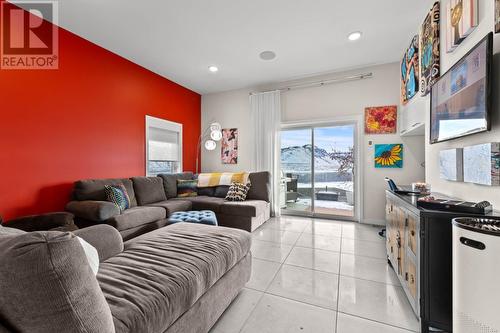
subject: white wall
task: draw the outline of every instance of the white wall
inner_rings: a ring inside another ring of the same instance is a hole
[[[208,151],[202,148],[202,172],[228,172],[248,170],[253,170],[254,167],[252,163],[254,151],[254,142],[252,138],[253,134],[253,127],[251,124],[249,97],[250,90],[237,90],[227,92],[205,95],[202,96],[202,108],[201,117],[202,131],[206,128],[213,122],[219,122],[223,128],[238,128],[238,147],[239,151],[238,160],[238,164],[233,165],[229,164],[222,164],[220,156],[221,154],[219,142],[217,145],[217,149],[213,151]]]
[[[291,90],[282,94],[283,122],[298,121],[333,120],[337,117],[356,116],[363,115],[365,106],[399,105],[399,64],[395,63],[311,78],[305,81],[313,81],[373,71],[374,78],[328,85],[320,87]],[[383,178],[387,176],[395,179],[396,183],[403,184],[424,180],[424,169],[421,165],[424,160],[424,146],[423,137],[402,138],[397,135],[366,135],[361,142],[364,184],[363,199],[364,223],[385,224],[385,197],[384,192],[386,185]],[[211,121],[219,121],[223,127],[235,127],[239,129],[239,165],[222,165],[220,161],[220,149],[212,152],[202,151],[202,171],[216,171],[252,170],[253,145],[249,101],[249,94],[253,89],[241,90],[202,96],[202,125],[204,129]],[[369,141],[376,143],[404,143],[404,169],[375,169],[373,159],[373,146],[368,146]],[[295,81],[259,88],[268,89],[279,88],[299,81]]]
[[[500,208],[500,188],[496,187],[490,187],[466,183],[453,182],[440,179],[439,172],[439,151],[451,148],[457,148],[477,144],[489,142],[500,142],[499,99],[499,90],[498,79],[500,76],[500,67],[499,54],[495,55],[493,82],[492,94],[494,98],[492,110],[493,116],[493,124],[491,132],[473,135],[468,137],[437,144],[429,145],[430,103],[427,97],[426,110],[427,117],[426,124],[426,172],[427,180],[432,186],[433,191],[460,198],[465,200],[476,201],[489,200],[495,207]],[[490,0],[479,0],[479,25],[465,41],[452,53],[446,53],[445,42],[445,16],[441,21],[441,73],[445,73],[449,68],[459,60],[488,33],[494,30],[494,1]],[[494,53],[500,52],[500,35],[496,34],[494,38]],[[445,14],[444,2],[442,2],[441,9],[442,16]]]

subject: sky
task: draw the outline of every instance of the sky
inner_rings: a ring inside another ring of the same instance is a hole
[[[315,128],[315,145],[326,150],[328,152],[332,152],[333,148],[340,150],[346,150],[353,145],[354,125],[347,125],[345,126],[328,127],[320,128]],[[292,146],[302,146],[307,144],[311,144],[311,129],[293,129],[291,130],[283,130],[281,133],[281,147],[284,148]]]

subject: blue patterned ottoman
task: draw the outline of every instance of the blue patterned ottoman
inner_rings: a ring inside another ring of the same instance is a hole
[[[201,211],[196,211],[176,212],[172,214],[169,218],[169,223],[171,224],[181,222],[187,222],[218,226],[218,224],[216,216],[214,212],[209,210],[203,210]]]

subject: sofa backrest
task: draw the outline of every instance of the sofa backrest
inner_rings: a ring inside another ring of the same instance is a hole
[[[25,332],[115,332],[111,312],[79,241],[72,233],[52,231],[26,233],[21,231],[4,230],[9,228],[0,228],[0,288],[0,317],[5,326],[14,331]]]
[[[169,199],[177,197],[177,180],[189,180],[193,179],[193,173],[191,172],[182,172],[184,173],[163,174],[157,175],[163,180],[163,184],[165,192],[167,199]]]
[[[123,183],[127,191],[131,201],[131,208],[140,205],[145,205],[177,197],[177,180],[189,180],[197,178],[192,172],[182,172],[184,173],[164,174],[159,174],[158,177],[134,177],[130,179],[125,178],[121,179],[96,179],[82,180],[75,182],[73,193],[73,199],[78,201],[89,200],[106,201],[106,196],[104,190],[104,185],[113,185]],[[248,200],[261,200],[270,202],[270,172],[253,172],[248,175],[251,187],[247,196]],[[229,186],[222,185],[214,187],[200,189],[199,195],[213,196],[223,198],[226,196]]]
[[[133,207],[137,206],[137,201],[132,181],[127,178],[119,178],[115,179],[94,179],[80,180],[75,182],[72,196],[74,200],[81,201],[85,200],[106,201],[106,195],[104,189],[104,185],[112,185],[123,184],[126,189],[130,199],[130,206]]]
[[[271,189],[270,184],[271,180],[270,173],[266,171],[262,172],[254,172],[249,174],[249,179],[251,183],[250,189],[247,195],[247,199],[254,200],[262,200],[268,202],[270,202],[271,193],[270,195]]]
[[[132,180],[137,201],[138,205],[142,206],[167,200],[167,198],[162,178],[158,177],[133,177]]]
[[[253,172],[249,174],[249,181],[252,183],[246,199],[253,200],[262,200],[270,203],[270,172]],[[163,183],[167,199],[177,197],[177,179],[189,180],[198,178],[190,172],[184,172],[186,173],[166,174],[157,175],[163,179]],[[229,186],[223,185],[214,187],[198,188],[198,194],[201,195],[212,196],[224,198],[228,192]]]

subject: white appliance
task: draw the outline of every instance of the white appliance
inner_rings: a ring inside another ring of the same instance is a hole
[[[464,218],[453,219],[453,333],[500,333],[500,220]]]

